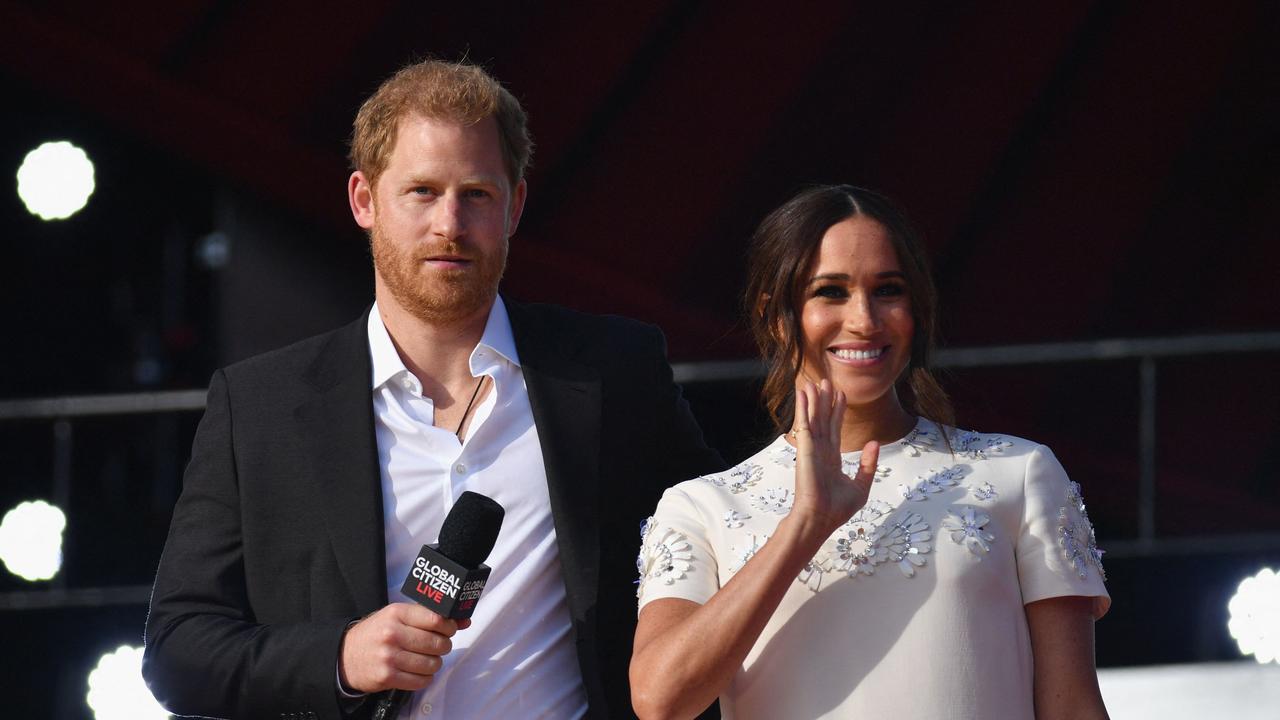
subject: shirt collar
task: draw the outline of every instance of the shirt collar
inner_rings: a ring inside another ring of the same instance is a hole
[[[492,365],[492,359],[485,357],[484,349],[491,351],[519,368],[520,363],[508,314],[501,296],[497,296],[490,311],[482,337],[469,358],[469,366],[473,374],[478,374]],[[403,373],[409,372],[399,355],[382,320],[376,302],[370,311],[367,328],[372,370],[372,388],[376,389]]]

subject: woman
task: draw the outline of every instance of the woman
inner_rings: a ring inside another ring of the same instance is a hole
[[[693,717],[719,697],[725,718],[1106,718],[1093,663],[1093,623],[1109,606],[1098,552],[1080,494],[1047,448],[1015,437],[955,430],[947,398],[927,369],[935,327],[935,295],[916,235],[905,218],[883,196],[858,188],[837,185],[804,191],[768,216],[753,237],[746,302],[756,338],[769,366],[763,398],[783,435],[748,460],[723,473],[691,480],[668,490],[642,531],[640,612],[631,672],[634,706],[642,718]]]

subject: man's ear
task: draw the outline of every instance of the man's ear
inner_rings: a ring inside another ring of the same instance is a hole
[[[527,195],[527,182],[522,178],[513,189],[511,198],[510,209],[508,220],[508,237],[514,235],[518,227],[524,208]]]
[[[351,210],[356,223],[366,230],[373,229],[375,218],[375,208],[372,185],[362,171],[357,170],[350,175],[348,183],[348,197]]]

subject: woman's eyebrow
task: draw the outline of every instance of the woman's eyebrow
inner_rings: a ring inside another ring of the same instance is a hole
[[[849,281],[850,275],[842,273],[827,273],[814,276],[805,285],[811,285],[816,282],[825,281]],[[905,279],[905,273],[899,270],[890,270],[875,274],[876,279],[888,279],[892,278],[901,279]]]

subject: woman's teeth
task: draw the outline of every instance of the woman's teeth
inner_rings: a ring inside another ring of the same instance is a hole
[[[836,349],[832,350],[833,354],[842,359],[849,360],[865,360],[878,358],[887,350],[887,346],[879,348],[868,350]]]

